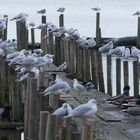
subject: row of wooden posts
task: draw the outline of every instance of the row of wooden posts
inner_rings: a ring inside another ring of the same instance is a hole
[[[72,128],[70,124],[70,120],[66,121],[68,125],[64,127],[60,119],[58,119],[50,114],[47,110],[51,111],[51,107],[54,111],[60,104],[59,97],[55,96],[45,97],[40,94],[39,93],[49,86],[50,82],[44,78],[46,73],[40,73],[39,80],[35,79],[31,72],[29,76],[28,80],[21,83],[16,82],[15,79],[21,76],[15,71],[13,67],[9,67],[7,63],[4,59],[0,60],[1,65],[0,70],[0,87],[1,85],[0,100],[2,104],[8,103],[12,105],[12,117],[13,121],[24,121],[24,127],[25,139],[38,140],[53,140],[58,138],[58,136],[60,140],[68,140],[73,139],[79,140],[82,138],[82,140],[92,140],[92,131],[91,127],[84,126],[83,131],[81,136],[80,132],[76,128]],[[78,79],[82,81],[94,80],[95,88],[103,92],[105,91],[104,82],[102,63],[102,56],[97,49],[91,48],[81,47],[75,39],[66,40],[63,35],[59,37],[55,37],[52,33],[47,32],[47,28],[41,31],[41,39],[44,35],[49,34],[49,36],[46,40],[41,40],[41,47],[45,53],[51,53],[56,55],[54,61],[57,66],[66,61],[68,65],[68,67],[66,71],[72,75],[76,75]],[[18,50],[24,49],[28,49],[28,31],[26,27],[25,23],[21,23],[17,22],[17,42]],[[140,67],[137,63],[137,61],[134,61],[134,89],[135,95],[139,94],[139,87]],[[111,56],[107,56],[107,92],[111,95],[112,91],[111,78],[112,80],[111,71]],[[120,59],[118,57],[116,65],[117,93],[120,93],[121,86],[120,83],[120,71],[121,67],[120,63]],[[127,84],[128,82],[128,61],[124,61],[124,83]],[[33,50],[34,49],[35,43],[34,33],[34,29],[31,29],[32,41]],[[101,37],[100,35],[101,29],[99,28],[97,32],[97,36]],[[46,23],[46,18],[44,15],[41,22]],[[64,22],[60,22],[62,27]],[[61,18],[64,16],[61,14]]]

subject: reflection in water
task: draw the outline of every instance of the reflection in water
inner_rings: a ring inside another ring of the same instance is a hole
[[[14,129],[0,129],[0,140],[21,140],[20,133],[21,132],[19,132]]]

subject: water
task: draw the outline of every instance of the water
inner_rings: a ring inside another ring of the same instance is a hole
[[[5,14],[9,15],[9,19],[21,12],[23,12],[28,13],[29,17],[27,22],[34,20],[36,24],[39,24],[41,20],[40,19],[40,15],[36,15],[36,11],[45,8],[47,11],[46,15],[47,17],[47,21],[52,22],[57,25],[58,25],[58,18],[59,14],[55,11],[60,7],[65,7],[66,9],[65,14],[64,12],[65,20],[65,26],[69,28],[71,27],[76,28],[78,29],[81,36],[95,36],[95,12],[91,10],[91,7],[100,7],[101,9],[101,22],[102,36],[105,37],[114,37],[131,36],[135,36],[137,31],[137,18],[131,15],[138,10],[139,10],[140,1],[138,0],[105,0],[58,0],[23,0],[3,0],[5,1],[0,0],[1,2],[0,7],[1,11],[1,15]],[[13,22],[9,21],[8,27],[8,38],[16,38],[16,29],[15,22]],[[40,41],[40,35],[39,31],[36,31],[36,41]]]

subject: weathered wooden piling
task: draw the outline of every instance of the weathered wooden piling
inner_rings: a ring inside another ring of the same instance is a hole
[[[103,71],[102,64],[102,55],[98,53],[97,54],[97,62],[98,72],[99,86],[99,91],[105,92],[104,83]]]
[[[47,52],[46,41],[46,37],[45,39],[43,38],[46,34],[47,36],[47,25],[45,28],[41,30],[41,48],[43,51],[45,55]],[[46,24],[46,16],[44,14],[41,19],[41,23]]]
[[[56,138],[56,130],[57,132],[56,127],[56,116],[54,116],[50,114],[48,116],[47,126],[46,133],[45,140],[56,140],[57,136]]]
[[[57,37],[56,35],[55,40],[55,65],[58,66],[61,64],[61,59],[60,61],[61,55],[61,48],[60,50],[61,46],[60,41],[61,41],[61,37],[59,36]]]
[[[60,14],[59,19],[59,25],[60,27],[64,27],[64,15],[62,14]]]
[[[101,37],[101,33],[100,22],[100,13],[98,11],[96,14],[96,46],[99,47],[100,45],[100,43],[101,39],[100,41]]]
[[[138,15],[138,21],[137,34],[137,48],[139,48],[140,50],[140,17]]]
[[[6,29],[4,31],[3,35],[3,39],[1,40],[7,40],[7,34],[8,22],[8,15],[4,15],[4,17],[6,20]]]
[[[40,115],[39,128],[39,140],[45,140],[46,133],[47,123],[49,112],[47,111],[40,111]]]
[[[34,28],[31,28],[31,38],[32,50],[35,48],[35,37]]]
[[[28,131],[28,135],[29,139],[36,140],[40,139],[39,138],[39,132],[38,134],[39,130],[39,112],[40,114],[39,110],[38,97],[37,81],[37,79],[33,78],[31,78],[31,89],[29,95],[29,118],[28,127],[29,127]]]
[[[128,85],[129,72],[128,69],[129,71],[128,66],[128,61],[124,61],[123,64],[123,69],[124,81],[124,85]]]
[[[92,127],[89,125],[83,125],[82,132],[82,136],[81,140],[92,140]]]
[[[112,72],[111,67],[111,62],[112,60],[110,55],[107,55],[107,93],[110,95],[112,95],[112,79],[111,72],[112,74],[111,70]]]
[[[84,73],[83,71],[84,76],[82,77],[84,77],[84,81],[86,81],[86,82],[90,80],[91,80],[90,66],[90,57],[89,52],[90,54],[89,50],[90,51],[89,49],[85,47],[84,49],[83,47],[83,69]]]
[[[28,30],[26,26],[26,22],[21,22],[17,21],[16,23],[17,27],[16,25],[17,29],[17,46],[18,50],[27,49],[28,49]]]
[[[90,50],[91,62],[91,66],[92,78],[93,82],[94,80],[94,85],[95,89],[98,89],[98,82],[99,84],[98,75],[98,69],[96,63],[97,65],[97,54],[96,50],[92,49]]]
[[[71,126],[70,121],[71,123],[71,118],[66,118],[62,120],[62,124],[61,124],[59,136],[59,140],[71,140],[71,134],[70,136],[71,130]],[[65,123],[67,124],[64,124]],[[65,125],[67,126],[64,126]]]
[[[121,79],[121,75],[122,77],[121,72],[121,59],[119,58],[117,59],[116,60],[116,88],[117,86],[116,91],[117,89],[116,93],[119,94],[121,93],[121,81],[120,83]]]
[[[139,66],[137,61],[134,61],[133,64],[133,76],[134,90],[134,96],[140,95],[139,94],[139,76],[140,66]]]

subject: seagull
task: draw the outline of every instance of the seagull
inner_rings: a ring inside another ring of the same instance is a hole
[[[36,12],[39,14],[45,14],[46,13],[46,9],[42,9]]]
[[[82,84],[78,83],[77,79],[74,79],[73,86],[73,87],[76,91],[81,92],[86,91],[86,89]]]
[[[134,57],[138,57],[138,56],[140,53],[140,49],[139,49],[134,46],[131,48],[131,56]]]
[[[39,25],[34,27],[34,29],[40,29],[41,30],[46,28],[47,26],[48,25],[43,23]]]
[[[29,25],[31,28],[35,27],[36,24],[32,21],[29,23]]]
[[[20,21],[21,22],[26,21],[26,20],[28,16],[29,15],[25,13],[21,13],[17,15],[11,19],[9,20],[14,21],[12,20]]]
[[[53,112],[52,115],[54,115],[58,117],[62,117],[68,115],[72,110],[71,106],[67,103],[63,103],[62,106]]]
[[[0,48],[0,57],[4,57],[6,55],[3,49]]]
[[[93,7],[95,8],[90,8],[93,10],[97,12],[101,10],[101,8],[97,7]]]
[[[118,47],[117,47],[113,49],[110,50],[108,54],[110,55],[114,55],[112,54],[119,56],[123,56],[125,51],[125,47],[124,46],[120,46]]]
[[[93,117],[97,111],[97,103],[95,99],[90,99],[87,103],[83,104],[81,104],[75,108],[71,111],[70,112],[67,117],[81,117],[85,120],[82,121],[86,123],[84,124],[87,124],[87,122],[86,118]]]
[[[63,13],[65,10],[65,8],[63,7],[59,7],[61,8],[57,9],[57,12],[59,12]]]
[[[21,82],[27,79],[29,75],[29,73],[26,73],[26,74],[22,76],[18,79],[16,79],[17,82]]]
[[[55,69],[57,70],[55,71],[64,71],[67,67],[67,63],[65,62],[63,63]]]
[[[131,49],[127,48],[125,50],[124,56],[125,58],[129,58],[130,56],[130,50]]]
[[[135,16],[139,16],[140,14],[140,10],[136,12],[132,15]]]
[[[43,92],[44,94],[44,96],[49,95],[51,93],[60,94],[64,94],[65,92],[68,93],[70,93],[68,92],[72,89],[71,88],[67,82],[62,80],[61,78],[59,81],[50,86]]]
[[[99,48],[99,50],[101,53],[105,53],[111,51],[109,50],[113,49],[113,41],[109,41],[108,43]]]

